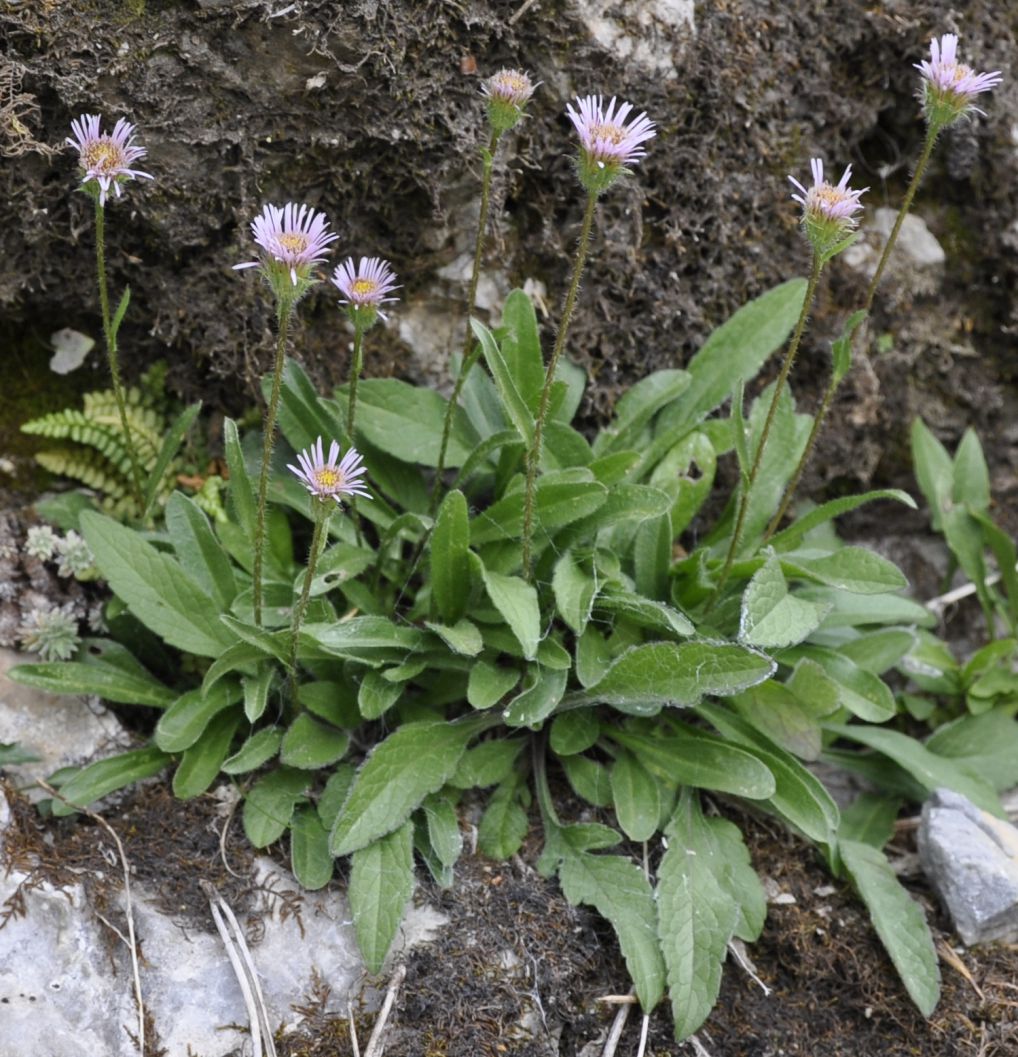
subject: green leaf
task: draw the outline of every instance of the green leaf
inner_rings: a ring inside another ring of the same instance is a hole
[[[473,657],[480,653],[484,647],[483,639],[477,626],[465,618],[459,620],[453,625],[445,625],[432,622],[425,622],[425,626],[434,632],[456,653],[464,656]]]
[[[459,761],[476,727],[466,723],[455,725],[442,722],[423,721],[405,724],[374,748],[359,771],[353,788],[331,834],[330,847],[335,856],[345,855],[360,849],[402,825],[428,794],[438,791],[455,772]]]
[[[241,700],[242,693],[239,685],[231,680],[218,683],[204,695],[201,689],[190,690],[181,695],[161,716],[154,732],[154,741],[163,752],[174,753],[182,752],[197,742],[213,718]]]
[[[696,629],[686,616],[670,605],[647,598],[635,592],[626,591],[613,586],[604,590],[597,598],[596,608],[622,617],[636,626],[650,629],[660,635],[670,636],[679,635],[684,637],[695,634]]]
[[[37,762],[40,758],[22,749],[18,743],[14,743],[0,742],[0,767],[9,766],[13,766],[24,763]]]
[[[677,1040],[685,1039],[701,1026],[717,1000],[727,945],[739,922],[739,908],[724,884],[720,883],[727,865],[706,825],[695,797],[686,794],[667,828],[668,847],[659,865],[656,898],[658,923]]]
[[[988,468],[978,436],[973,429],[967,428],[957,448],[953,462],[953,484],[952,495],[954,502],[980,512],[987,512],[990,502],[990,482]]]
[[[370,379],[361,381],[358,388],[357,429],[373,446],[401,461],[433,467],[437,465],[448,401],[436,391],[394,379]],[[461,408],[457,408],[453,415],[446,459],[446,467],[460,467],[480,440]]]
[[[301,713],[292,723],[284,736],[280,751],[280,760],[283,765],[303,770],[313,770],[323,768],[339,760],[347,751],[350,739],[347,733],[320,722],[306,713]]]
[[[842,811],[839,832],[839,842],[851,841],[864,843],[880,850],[894,835],[895,822],[902,803],[901,797],[865,792],[858,795],[847,808]]]
[[[190,799],[203,793],[212,785],[229,753],[231,744],[239,723],[240,718],[235,709],[221,713],[213,718],[199,740],[185,751],[174,775],[172,784],[174,795],[180,799]]]
[[[813,701],[800,699],[789,687],[773,680],[768,680],[733,698],[733,703],[741,716],[779,745],[801,759],[814,761],[819,758],[822,748],[821,718],[836,709],[838,704],[836,687],[828,682],[833,694],[833,701],[825,701],[822,708],[817,709]],[[804,660],[803,665],[811,663]]]
[[[672,530],[670,513],[642,522],[637,529],[634,546],[634,572],[636,591],[647,598],[663,601],[669,597],[669,572],[672,560],[672,547],[675,536]]]
[[[348,894],[359,946],[368,972],[374,974],[381,971],[385,958],[401,923],[406,905],[412,895],[414,883],[413,864],[413,824],[406,822],[385,836],[358,850],[352,856]]]
[[[922,910],[898,881],[893,869],[882,852],[868,844],[847,840],[840,843],[842,860],[859,894],[869,911],[875,928],[910,996],[923,1015],[929,1018],[940,998],[940,975],[937,955],[931,933]]]
[[[576,644],[576,673],[581,686],[588,689],[600,682],[609,669],[612,659],[612,652],[605,639],[595,627],[590,624],[578,638]]]
[[[583,570],[571,551],[567,551],[556,563],[553,574],[552,585],[557,610],[564,621],[577,635],[582,634],[590,618],[594,598],[597,592],[597,581]]]
[[[427,643],[426,633],[415,627],[405,624],[397,624],[385,617],[375,616],[360,616],[337,622],[305,624],[301,630],[301,640],[305,640],[328,655],[356,660],[373,659],[380,660],[389,659],[393,653],[400,654],[423,649]]]
[[[478,847],[482,854],[497,860],[507,860],[519,850],[529,829],[527,814],[519,802],[520,790],[520,776],[511,775],[503,781],[492,795],[485,810],[478,827]]]
[[[207,516],[191,499],[179,492],[174,492],[166,504],[165,513],[166,526],[177,557],[185,571],[213,596],[220,610],[228,609],[237,593],[233,567],[227,554],[212,532]]]
[[[568,674],[567,670],[546,668],[539,665],[533,665],[528,668],[523,690],[509,702],[503,714],[504,723],[510,727],[536,727],[549,716],[561,701],[565,691]]]
[[[665,491],[644,485],[622,483],[612,487],[605,502],[593,513],[568,526],[556,540],[561,546],[567,547],[581,541],[588,541],[604,530],[629,521],[640,522],[663,516],[670,508],[671,500]]]
[[[657,937],[657,917],[654,899],[649,883],[640,868],[627,859],[614,855],[594,855],[568,849],[559,869],[559,879],[564,894],[572,905],[586,904],[594,907],[615,928],[630,977],[644,1011],[649,1013],[662,997],[664,987],[664,966]]]
[[[844,324],[841,335],[832,344],[832,383],[834,387],[838,386],[851,368],[852,363],[851,358],[854,335],[868,314],[866,309],[860,309],[850,315]]]
[[[328,779],[317,804],[317,811],[322,822],[327,831],[331,830],[345,802],[356,776],[355,767],[350,763],[345,762],[338,765]]]
[[[290,840],[291,862],[294,875],[304,889],[313,891],[323,888],[333,877],[334,861],[328,847],[328,833],[321,821],[315,808],[309,805],[302,805],[294,811],[290,824],[291,835]]]
[[[225,418],[223,426],[224,447],[229,473],[229,498],[232,505],[234,514],[243,533],[248,539],[253,541],[257,522],[255,496],[251,480],[248,474],[236,424],[231,418]]]
[[[263,715],[268,704],[269,696],[276,673],[275,668],[265,665],[257,675],[242,677],[241,681],[244,704],[244,713],[249,722],[254,723]]]
[[[892,760],[907,772],[929,793],[940,787],[947,787],[965,796],[982,809],[999,818],[1005,817],[1001,805],[990,784],[949,759],[935,754],[911,737],[900,732],[883,728],[854,724],[849,725],[827,724],[827,729],[837,735],[867,746]]]
[[[903,624],[929,628],[936,625],[936,617],[925,607],[900,595],[887,593],[860,596],[848,593],[835,588],[816,586],[805,586],[797,590],[797,597],[829,606],[829,611],[821,626],[822,630],[845,627],[856,627],[885,624]]]
[[[455,623],[464,615],[470,596],[471,574],[468,554],[470,537],[467,502],[462,492],[453,490],[446,495],[439,509],[430,543],[430,559],[432,595],[439,614],[446,622]]]
[[[149,516],[160,486],[163,482],[167,469],[179,450],[184,438],[200,411],[203,404],[199,401],[185,409],[175,420],[166,433],[158,455],[145,483],[141,521],[145,522]]]
[[[500,394],[503,408],[517,431],[528,446],[532,445],[534,438],[534,419],[525,397],[520,391],[509,367],[490,330],[477,320],[471,318],[470,325],[476,338],[480,342],[483,355]]]
[[[367,720],[374,720],[380,718],[397,702],[402,695],[404,687],[402,683],[395,683],[386,679],[377,672],[368,670],[363,676],[358,690],[358,708],[362,717]]]
[[[799,644],[818,627],[826,613],[826,608],[790,594],[778,560],[772,556],[751,579],[742,598],[739,639],[749,645],[761,647],[782,647]]]
[[[609,771],[605,766],[585,756],[573,755],[560,758],[560,763],[570,785],[578,797],[597,807],[606,808],[612,804],[612,795]],[[613,834],[615,838],[609,846],[613,846],[618,843],[617,834]]]
[[[934,530],[941,531],[943,513],[952,507],[954,484],[954,466],[945,448],[933,435],[919,417],[912,423],[911,436],[912,454],[917,480],[930,508],[931,522]]]
[[[805,658],[817,662],[838,686],[840,704],[859,718],[871,723],[883,723],[895,715],[896,705],[893,694],[888,686],[877,676],[861,668],[839,651],[824,647],[809,645],[803,645],[786,650],[777,656],[782,664],[794,664]]]
[[[503,338],[501,344],[501,353],[508,371],[531,414],[536,414],[545,379],[545,370],[536,315],[532,300],[523,290],[514,289],[505,300],[502,315]]]
[[[458,789],[485,788],[502,782],[510,773],[517,758],[526,742],[517,738],[496,737],[468,749],[461,758],[455,774],[450,778],[448,785]]]
[[[601,728],[594,709],[576,709],[555,716],[551,726],[549,742],[553,752],[560,756],[574,755],[585,751],[596,743],[601,733]]]
[[[336,401],[322,398],[300,364],[290,358],[286,358],[283,369],[279,410],[279,428],[295,452],[310,446],[318,436],[342,440],[345,436],[345,419]],[[271,396],[272,375],[268,373],[262,377],[262,395],[267,404]]]
[[[775,781],[775,791],[761,806],[767,807],[809,838],[820,843],[833,844],[840,820],[838,807],[820,781],[796,759],[775,745],[743,719],[721,705],[703,702],[697,708],[698,713],[710,722],[729,742],[742,748],[764,763]]]
[[[650,840],[657,830],[661,809],[660,787],[657,781],[634,756],[621,750],[611,767],[610,776],[612,797],[618,823],[628,838],[640,842]]]
[[[739,827],[724,818],[705,818],[703,822],[715,845],[723,863],[718,882],[723,885],[739,910],[739,919],[733,933],[745,942],[754,942],[759,938],[766,920],[767,910],[767,898],[759,876],[754,868]]]
[[[171,762],[172,758],[153,746],[120,754],[89,764],[78,771],[60,787],[61,794],[69,803],[78,807],[85,807],[112,792],[159,773]],[[75,809],[62,801],[54,798],[51,806],[54,816],[65,816],[74,813]]]
[[[926,748],[937,755],[954,761],[959,765],[989,782],[998,791],[1003,791],[1018,784],[1018,724],[1008,710],[999,709],[981,715],[964,716],[940,726],[926,741]]]
[[[262,849],[280,838],[289,824],[296,803],[303,795],[312,778],[309,772],[287,768],[279,768],[258,779],[248,792],[243,806],[243,823],[246,836],[254,847]]]
[[[779,551],[791,550],[799,546],[804,536],[818,527],[835,518],[869,503],[884,499],[896,501],[916,510],[916,503],[908,493],[897,489],[882,489],[840,498],[821,504],[795,520],[792,524],[771,538],[770,545]]]
[[[775,780],[768,767],[750,752],[705,731],[676,724],[679,733],[674,736],[644,735],[618,730],[610,732],[612,739],[634,753],[643,765],[669,783],[715,790],[754,800],[765,800],[773,796],[776,790]]]
[[[110,326],[110,332],[115,337],[118,333],[130,302],[130,286],[125,288],[112,318]]]
[[[468,703],[474,708],[479,710],[491,708],[515,687],[520,678],[520,672],[515,669],[498,667],[481,660],[472,666],[468,677],[467,692]]]
[[[611,704],[625,711],[647,712],[648,707],[667,704],[681,707],[695,704],[706,694],[722,696],[743,690],[769,677],[774,672],[774,664],[769,658],[748,648],[728,643],[688,642],[684,643],[658,642],[634,647],[621,655],[612,665],[605,676],[585,693],[591,700]]]
[[[221,769],[224,773],[232,775],[248,773],[257,769],[276,755],[282,740],[282,732],[274,727],[263,729],[251,735],[236,753],[223,762]]]
[[[179,649],[205,657],[216,657],[236,640],[218,619],[220,608],[183,569],[178,562],[158,551],[133,531],[107,517],[91,512],[83,512],[80,519],[83,534],[95,557],[96,564],[114,592],[126,603],[135,617],[169,644]]]
[[[860,635],[841,644],[839,648],[841,653],[862,669],[876,675],[880,675],[899,664],[916,644],[917,636],[910,628],[886,628]]]
[[[463,848],[463,841],[455,808],[448,798],[440,794],[433,794],[423,801],[421,809],[425,816],[430,844],[439,862],[446,867],[453,867],[458,860]]]
[[[673,538],[686,529],[710,494],[716,473],[717,457],[714,446],[708,436],[700,429],[688,434],[668,451],[654,469],[649,480],[650,485],[660,489],[672,496],[673,504],[670,515]]]
[[[166,708],[179,696],[157,680],[132,658],[130,666],[106,660],[104,656],[90,657],[87,642],[82,653],[84,661],[34,663],[18,665],[8,670],[8,676],[12,682],[57,694],[94,694],[110,702]],[[122,647],[109,643],[120,653],[128,653]]]
[[[638,447],[641,433],[658,411],[688,389],[693,377],[685,371],[676,369],[666,369],[654,372],[631,386],[617,402],[614,420],[599,432],[594,444],[594,454],[599,457],[614,452]]]
[[[527,660],[534,660],[541,635],[541,619],[537,593],[534,587],[519,577],[508,576],[482,568],[482,576],[489,598],[509,626],[519,643]]]
[[[781,565],[788,576],[805,576],[841,590],[861,594],[879,594],[908,587],[908,580],[894,564],[865,548],[846,546],[832,553],[814,557],[802,550],[781,557]]]
[[[798,278],[784,283],[743,306],[726,322],[712,333],[686,367],[691,379],[689,387],[671,404],[660,413],[654,443],[645,452],[641,467],[650,467],[728,397],[736,383],[754,378],[770,355],[781,346],[790,334],[801,311],[806,289],[806,280]]]

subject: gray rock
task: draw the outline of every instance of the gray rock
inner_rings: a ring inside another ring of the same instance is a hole
[[[137,1050],[128,1033],[138,1030],[129,951],[110,925],[123,930],[124,897],[118,912],[92,906],[82,885],[59,889],[49,884],[21,887],[28,875],[14,869],[0,879],[0,906],[20,892],[24,912],[0,929],[0,1057],[135,1057]],[[349,1000],[356,1000],[365,979],[345,895],[335,886],[315,893],[300,892],[293,878],[269,860],[258,860],[251,886],[260,902],[250,907],[233,907],[242,922],[247,910],[258,916],[258,928],[249,931],[248,942],[274,1029],[291,1030],[301,1019],[294,1006],[312,1006],[316,982],[329,986],[322,1012],[345,1013]],[[142,887],[131,885],[136,934],[144,956],[141,967],[142,994],[160,1043],[167,1053],[220,1057],[244,1051],[247,1016],[243,997],[219,935],[211,929],[206,932],[187,927],[158,908]],[[410,907],[390,959],[431,938],[446,919],[431,907]],[[0,795],[0,845],[11,814],[6,800]],[[112,878],[120,876],[120,865],[110,865]]]
[[[31,663],[34,658],[6,649],[0,649],[0,743],[17,743],[26,751],[37,757],[39,761],[4,768],[18,784],[28,785],[37,778],[44,777],[65,766],[82,763],[98,756],[110,755],[129,746],[129,740],[119,720],[95,699],[54,694],[14,683],[6,676],[9,669],[19,664]],[[30,797],[35,791],[28,789]]]
[[[670,79],[677,76],[675,49],[680,40],[693,32],[695,24],[695,5],[693,0],[578,0],[577,7],[593,38],[619,60],[632,63],[645,72]]]
[[[948,789],[937,789],[924,805],[918,836],[920,859],[927,876],[947,909],[960,936],[967,945],[997,940],[1018,941],[1018,829],[978,808],[965,797]]]
[[[891,259],[904,260],[910,267],[921,270],[940,267],[946,260],[945,252],[922,218],[915,214],[909,214],[903,222]],[[876,268],[879,256],[890,234],[897,215],[896,209],[880,208],[873,212],[872,219],[863,232],[863,237],[842,254],[842,258],[849,266],[871,276]]]

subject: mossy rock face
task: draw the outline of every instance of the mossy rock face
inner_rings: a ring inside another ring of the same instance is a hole
[[[1008,68],[1015,42],[992,0],[973,0],[957,27],[947,0],[877,6],[839,0],[816,13],[776,0],[697,5],[695,31],[654,21],[655,4],[541,1],[510,20],[524,4],[490,0],[442,6],[423,0],[307,0],[277,16],[257,0],[98,0],[87,4],[18,5],[0,15],[16,72],[21,129],[8,135],[0,246],[11,267],[0,270],[0,305],[16,326],[65,325],[95,312],[88,199],[76,194],[72,152],[46,154],[42,145],[62,145],[71,118],[84,111],[135,120],[155,181],[135,183],[107,212],[113,290],[130,281],[134,297],[120,340],[129,377],[157,355],[169,355],[173,388],[236,412],[255,392],[254,377],[270,360],[274,312],[258,280],[229,269],[251,255],[247,224],[265,202],[304,201],[327,211],[341,238],[334,255],[381,254],[391,258],[406,287],[391,328],[371,333],[367,372],[433,380],[437,372],[410,345],[412,326],[399,327],[400,313],[458,304],[463,285],[438,276],[468,248],[476,213],[477,152],[485,137],[479,77],[503,65],[520,65],[544,82],[497,171],[497,215],[488,270],[544,283],[553,324],[583,208],[572,168],[573,138],[563,107],[573,93],[601,91],[631,99],[660,125],[633,177],[605,196],[568,351],[594,378],[584,409],[589,421],[603,417],[624,387],[654,368],[682,365],[712,328],[748,298],[808,266],[785,174],[807,172],[809,155],[821,155],[834,170],[851,160],[873,206],[897,201],[924,132],[914,97],[918,62],[932,34],[959,28],[965,56],[982,69]],[[1016,118],[1006,86],[983,104],[989,115],[943,138],[917,206],[950,250],[943,288],[910,307],[907,320],[877,317],[878,328],[897,335],[893,354],[856,373],[835,413],[813,484],[903,479],[903,427],[933,389],[947,435],[968,419],[989,436],[1015,417],[1003,384],[1012,378],[1012,299],[1018,276],[1011,229],[1018,207],[1010,129]],[[296,349],[322,386],[345,376],[350,346],[330,287],[322,285],[302,307]],[[838,321],[859,299],[862,281],[841,264],[834,266],[803,355],[798,388],[806,405],[823,385]],[[922,342],[932,334],[964,374],[972,362],[951,349],[966,345],[978,354],[979,384],[945,384],[924,374]]]

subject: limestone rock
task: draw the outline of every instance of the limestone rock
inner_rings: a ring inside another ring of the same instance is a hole
[[[967,945],[997,940],[1018,941],[1018,829],[979,809],[965,797],[948,789],[937,789],[924,806],[918,836],[921,862],[928,878],[946,907],[959,934]]]

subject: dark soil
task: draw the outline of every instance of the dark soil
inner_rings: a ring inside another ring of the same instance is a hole
[[[763,936],[747,951],[769,995],[729,958],[717,1007],[696,1037],[711,1057],[966,1057],[1011,1057],[1018,1049],[1018,947],[1003,945],[964,951],[923,883],[906,874],[910,888],[927,910],[942,963],[943,997],[933,1017],[926,1022],[911,1005],[860,904],[844,885],[832,882],[808,846],[771,821],[723,809],[742,826],[756,869],[795,904],[772,904]],[[628,991],[628,979],[609,927],[590,911],[569,907],[554,884],[544,881],[522,860],[498,864],[476,856],[461,861],[453,888],[443,891],[423,881],[416,896],[435,905],[451,919],[438,942],[412,952],[386,1035],[386,1057],[597,1057],[618,1007],[598,1000]],[[167,784],[155,781],[133,789],[106,817],[122,839],[136,879],[191,928],[211,928],[199,879],[211,880],[236,908],[250,903],[253,891],[247,877],[251,854],[236,824],[228,829],[225,848],[234,876],[226,870],[220,854],[221,813],[212,795],[185,802],[175,800]],[[108,835],[89,818],[40,822],[34,808],[15,798],[15,822],[4,865],[24,868],[33,855],[41,862],[30,883],[85,881],[100,906],[111,906],[120,871],[110,867]],[[309,981],[308,994],[294,998],[294,1008],[305,1015],[303,1027],[279,1040],[279,1057],[347,1057],[351,1052],[347,1019],[323,1014],[328,981]],[[690,1043],[674,1043],[669,1012],[664,1004],[651,1015],[647,1057],[695,1053]],[[616,1057],[636,1057],[641,1017],[632,1010]],[[889,851],[893,860],[913,851],[912,828],[905,822]],[[363,1009],[356,1018],[362,1051],[375,1018]]]

